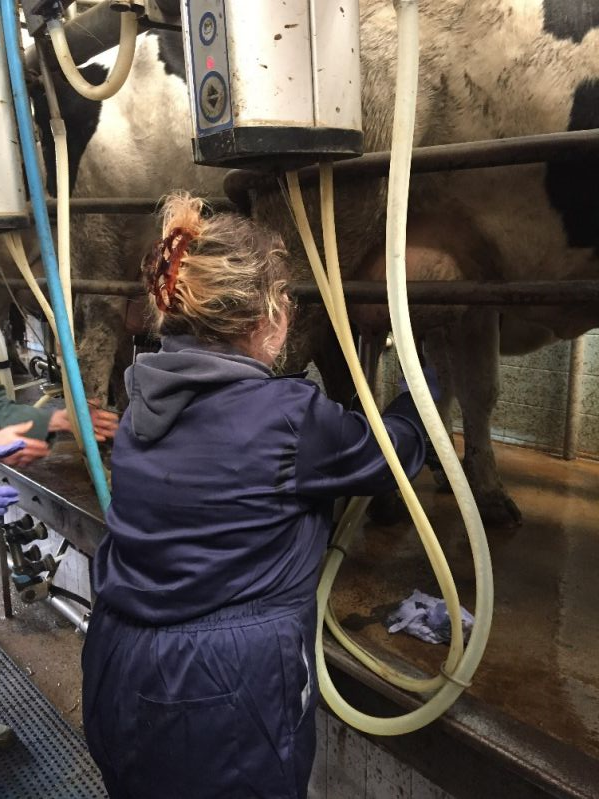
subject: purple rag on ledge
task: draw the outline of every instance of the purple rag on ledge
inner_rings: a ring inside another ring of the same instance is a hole
[[[389,634],[403,631],[429,643],[448,643],[451,639],[451,625],[445,601],[441,599],[429,596],[416,589],[409,598],[401,602],[397,610],[392,613],[387,620],[387,627]],[[468,640],[475,618],[465,609],[461,606],[462,626],[465,641]]]

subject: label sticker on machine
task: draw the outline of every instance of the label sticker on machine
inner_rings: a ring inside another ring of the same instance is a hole
[[[199,137],[233,126],[229,86],[229,71],[226,30],[225,0],[185,0],[186,16],[184,30],[188,85],[190,89],[195,135]]]

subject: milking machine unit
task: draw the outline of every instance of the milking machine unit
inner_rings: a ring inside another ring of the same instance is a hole
[[[220,165],[251,165],[271,168],[358,155],[362,153],[358,1],[333,3],[328,0],[263,0],[259,2],[239,2],[235,0],[182,0],[182,20],[194,137],[194,157],[197,163]]]

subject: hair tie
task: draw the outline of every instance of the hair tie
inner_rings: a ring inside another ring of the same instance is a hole
[[[142,269],[147,276],[150,290],[155,297],[158,308],[162,311],[166,312],[173,309],[177,302],[175,294],[176,283],[181,260],[187,253],[187,249],[193,237],[191,233],[177,227],[165,238],[155,243],[150,254],[143,260]]]

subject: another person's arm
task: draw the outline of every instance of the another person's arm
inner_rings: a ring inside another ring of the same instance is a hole
[[[114,437],[118,426],[118,417],[115,413],[101,409],[97,404],[95,400],[89,400],[88,403],[96,440],[102,442]],[[48,430],[50,433],[57,432],[72,432],[72,428],[68,418],[66,409],[54,411],[49,421]]]
[[[9,426],[19,426],[23,423],[30,423],[26,430],[31,439],[38,439],[44,442],[50,432],[49,427],[51,418],[55,412],[45,408],[37,408],[24,404],[19,404],[9,399],[7,395],[4,387],[0,386],[0,428],[4,429]]]
[[[40,458],[47,456],[50,451],[47,438],[58,431],[73,432],[65,410],[51,410],[43,408],[35,408],[29,405],[16,403],[8,399],[4,388],[0,386],[0,445],[13,443],[17,440],[23,440],[25,447],[0,461],[10,466],[23,467]],[[118,424],[117,414],[97,408],[94,401],[90,401],[89,406],[96,439],[101,442],[114,437]]]

